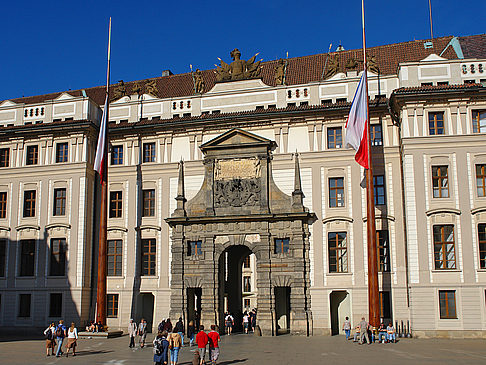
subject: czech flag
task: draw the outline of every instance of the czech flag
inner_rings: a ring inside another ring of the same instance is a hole
[[[354,160],[366,169],[369,168],[368,163],[368,96],[366,93],[366,72],[363,72],[356,91],[346,124],[346,131],[345,146],[353,148],[356,152]]]
[[[107,95],[105,102],[102,118],[100,125],[100,129],[98,139],[96,154],[94,165],[94,170],[98,172],[100,176],[101,182],[103,183],[104,176],[103,172],[104,170],[104,166],[106,163],[105,159],[106,153],[105,155],[106,142],[107,124],[108,102],[108,97]]]

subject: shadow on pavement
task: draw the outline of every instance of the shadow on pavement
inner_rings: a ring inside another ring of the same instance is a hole
[[[111,350],[101,350],[91,351],[87,350],[85,351],[76,351],[76,356],[83,356],[92,355],[105,354],[115,352]]]
[[[236,359],[234,360],[230,360],[226,361],[218,362],[218,365],[228,365],[232,364],[241,363],[248,361],[248,359]],[[191,361],[188,362],[180,363],[180,365],[191,365],[194,363]],[[211,362],[209,361],[205,362],[208,364]]]

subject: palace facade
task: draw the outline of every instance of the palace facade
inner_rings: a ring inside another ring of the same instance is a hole
[[[265,336],[288,332],[307,335],[340,334],[343,320],[348,315],[354,324],[367,315],[366,196],[363,181],[364,171],[354,160],[354,151],[344,147],[345,121],[363,69],[361,50],[340,50],[335,52],[274,61],[241,60],[239,50],[231,52],[233,62],[221,62],[217,69],[175,75],[166,70],[161,77],[110,85],[110,118],[107,323],[112,328],[126,328],[130,318],[146,318],[151,326],[168,317],[222,324],[223,313],[229,310],[239,319],[243,310],[258,308],[257,320]],[[379,270],[381,317],[417,337],[486,337],[486,34],[473,36],[440,38],[386,45],[368,49],[369,88]],[[93,167],[99,124],[104,103],[104,87],[100,87],[6,100],[0,103],[0,326],[40,327],[62,318],[82,325],[94,317],[96,295],[99,182]]]

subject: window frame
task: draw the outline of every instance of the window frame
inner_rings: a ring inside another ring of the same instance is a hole
[[[383,174],[381,175],[373,175],[374,196],[375,205],[386,205],[387,200],[386,197],[386,192],[385,175]],[[378,184],[378,181],[380,177],[382,180],[382,184]],[[381,190],[383,194],[378,194]],[[380,201],[379,198],[383,198]]]
[[[3,191],[1,192],[0,193],[0,219],[6,219],[7,217],[7,212],[8,196],[8,192],[4,191]]]
[[[65,216],[66,214],[66,199],[67,189],[65,188],[54,188],[54,193],[53,216]],[[57,193],[61,193],[64,192],[64,196],[60,195],[59,197]]]
[[[108,295],[107,293],[106,304],[107,308],[106,309],[107,318],[118,318],[119,302],[119,294],[117,293],[109,293]]]
[[[431,165],[432,173],[431,171],[432,179],[432,197],[435,199],[450,198],[449,183],[448,165]],[[443,196],[443,191],[447,191],[447,196]],[[445,175],[442,175],[442,172],[445,167]],[[446,187],[442,186],[445,179]],[[435,170],[438,173],[434,174]],[[436,196],[436,192],[439,194]],[[447,190],[444,189],[447,188]]]
[[[330,149],[338,149],[343,147],[342,128],[343,127],[328,127],[327,130],[327,148]],[[337,142],[340,141],[339,143]]]
[[[251,288],[251,276],[245,275],[243,277],[243,292],[248,293],[250,293],[252,291]]]
[[[187,243],[187,256],[193,257],[198,258],[196,257],[200,257],[203,255],[202,248],[202,240],[188,240]]]
[[[19,257],[19,270],[18,277],[34,277],[36,273],[36,239],[28,239],[26,240],[20,240]],[[28,250],[29,246],[27,245],[31,245],[31,250]]]
[[[383,144],[383,133],[382,124],[380,123],[372,123],[374,124],[370,124],[370,136],[371,146],[382,146]],[[379,133],[379,139],[375,136]],[[379,129],[379,132],[377,130],[375,129]],[[379,141],[377,143],[376,139],[377,140]]]
[[[290,251],[290,238],[286,237],[282,238],[275,238],[274,241],[274,253],[277,254],[288,254]]]
[[[123,191],[119,190],[120,191],[110,191],[110,202],[109,217],[112,218],[122,218],[123,216]]]
[[[155,217],[155,189],[143,189],[142,192],[143,203],[142,216],[145,217]]]
[[[32,314],[32,294],[30,293],[19,293],[18,298],[18,307],[17,318],[31,318]],[[23,298],[27,298],[28,296],[28,311],[28,315],[23,315],[22,304],[24,303],[22,299]]]
[[[107,241],[107,276],[114,277],[118,277],[123,276],[123,240],[119,239],[111,239]],[[110,257],[113,257],[113,265],[110,270]],[[113,244],[113,248],[110,247],[111,244]],[[119,270],[118,268],[119,265]]]
[[[60,143],[56,143],[56,163],[64,163],[69,162],[69,143],[67,142],[58,142]]]
[[[378,262],[378,272],[391,272],[390,257],[390,249],[389,232],[385,228],[381,230],[376,230],[376,235]]]
[[[63,301],[63,297],[62,293],[50,293],[49,298],[49,317],[52,318],[60,318],[62,317]],[[53,307],[53,297],[60,298],[59,312],[54,312],[54,309],[57,309]]]
[[[142,255],[141,276],[156,276],[157,253],[156,240],[155,238],[146,238],[141,240],[142,250]]]
[[[10,159],[10,148],[0,148],[0,168],[4,168],[9,167]]]
[[[340,231],[338,232],[328,232],[328,238],[327,236],[328,246],[328,269],[329,273],[337,274],[348,273],[349,271],[349,264],[347,238],[347,231]],[[344,238],[341,240],[338,239],[344,234]],[[344,242],[344,247],[341,243],[341,247],[339,244],[340,242]],[[331,263],[333,257],[335,262],[336,263]],[[330,245],[334,242],[334,246]],[[343,254],[340,252],[344,252]]]
[[[486,269],[486,223],[479,223],[478,226],[478,237],[479,259],[480,269]]]
[[[345,198],[344,181],[344,177],[331,177],[328,179],[329,189],[329,207],[332,208],[342,208],[346,206]],[[338,186],[337,182],[342,180],[342,186]],[[332,186],[331,181],[336,181],[335,186]],[[340,190],[342,194],[342,198],[339,198],[339,194]],[[333,201],[335,201],[335,205],[333,205]]]
[[[124,152],[123,145],[113,145],[111,151],[111,165],[115,166],[122,165],[123,165]]]
[[[486,164],[475,164],[476,170],[476,193],[478,198],[482,198],[486,197]],[[478,182],[481,181],[483,186],[479,186]],[[479,175],[478,174],[478,166],[481,171]],[[482,192],[480,195],[480,190],[482,190]]]
[[[457,260],[455,248],[456,248],[455,241],[455,229],[454,225],[450,224],[441,224],[439,225],[433,225],[432,236],[433,234],[434,261],[434,269],[444,271],[457,269]],[[452,228],[452,241],[447,241],[447,237],[445,230],[447,228]],[[436,228],[439,228],[440,232],[440,241],[436,241]],[[448,256],[451,251],[453,255],[453,260],[448,259]],[[452,245],[452,250],[448,250],[447,247],[448,245]],[[449,262],[451,262],[453,267],[449,267]],[[442,265],[445,267],[440,267]]]
[[[24,191],[23,212],[23,218],[32,218],[36,216],[36,190],[26,190]],[[30,196],[27,195],[30,194]]]
[[[438,111],[434,112],[430,112],[428,113],[429,129],[428,127],[429,132],[429,136],[445,135],[445,113],[442,111]],[[440,114],[442,118],[442,119],[437,118]],[[442,123],[441,127],[437,124]]]
[[[454,290],[439,290],[438,294],[439,300],[439,315],[440,319],[458,319],[457,314],[457,304],[456,291]],[[449,298],[448,298],[451,293],[453,295],[454,309],[453,307],[454,312],[450,314]],[[443,316],[442,305],[445,304],[445,313]],[[441,294],[444,294],[444,298],[442,298]]]
[[[51,238],[50,242],[49,253],[49,276],[56,277],[61,277],[66,276],[67,252],[67,242],[66,238]]]
[[[26,165],[30,166],[33,165],[38,165],[39,159],[39,152],[38,145],[28,145],[26,151]]]
[[[155,142],[145,142],[147,143],[143,143],[143,157],[143,163],[152,163],[156,161],[156,146]]]
[[[476,110],[472,110],[472,119],[471,117],[472,123],[472,133],[475,134],[484,133],[486,132],[486,126],[482,127],[485,129],[484,131],[481,131],[481,127],[480,122],[481,121],[480,117],[482,113],[486,114],[486,110],[478,109]]]

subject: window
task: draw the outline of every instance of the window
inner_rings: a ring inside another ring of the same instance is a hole
[[[65,276],[66,260],[66,238],[55,238],[51,239],[50,254],[50,276]]]
[[[122,145],[112,146],[111,159],[111,164],[114,165],[123,165],[123,147]]]
[[[0,151],[0,167],[9,167],[9,152],[10,152],[9,148],[1,148]]]
[[[437,84],[439,86],[445,86],[449,85],[449,82],[447,81],[438,81]]]
[[[486,269],[486,224],[482,223],[478,225],[478,232],[479,246],[480,264],[480,268],[482,269]]]
[[[147,217],[150,216],[155,216],[155,190],[153,189],[149,189],[147,190],[143,190],[143,216]]]
[[[374,191],[374,199],[375,205],[385,205],[386,201],[385,196],[385,190],[384,175],[375,175],[374,177],[373,175]]]
[[[455,249],[454,234],[454,229],[453,225],[434,225],[433,228],[434,252],[435,260],[435,269],[456,269]]]
[[[50,295],[49,308],[49,317],[61,317],[62,315],[62,293],[51,293]]]
[[[243,279],[244,280],[243,285],[243,291],[246,292],[251,292],[251,277],[249,276],[244,276]]]
[[[331,149],[341,148],[342,146],[342,129],[341,127],[337,127],[335,128],[327,128],[327,138],[328,148]]]
[[[445,134],[444,131],[444,113],[442,112],[431,112],[427,115],[429,115],[429,135],[441,135]]]
[[[347,245],[346,238],[346,232],[329,232],[328,235],[329,262],[329,273],[343,273],[348,272]]]
[[[56,163],[59,163],[68,162],[68,143],[66,142],[62,143],[57,143],[56,146]]]
[[[58,189],[54,189],[54,208],[53,215],[56,216],[61,216],[65,215],[66,207],[66,188],[56,188]]]
[[[19,308],[18,317],[25,318],[27,318],[31,316],[31,294],[20,294],[19,297]]]
[[[121,218],[122,216],[122,191],[113,191],[115,192],[110,192],[110,218]]]
[[[144,143],[143,146],[143,161],[144,163],[151,162],[155,162],[155,143],[153,142],[151,143]]]
[[[23,217],[35,217],[36,194],[36,190],[29,190],[24,192],[24,206]]]
[[[250,306],[250,299],[244,299],[244,306],[245,308],[249,308]]]
[[[433,198],[449,198],[448,179],[448,166],[432,166],[432,172],[433,194]]]
[[[443,319],[457,319],[456,310],[456,305],[455,290],[445,290],[443,291],[439,291],[439,296],[440,318]]]
[[[108,240],[107,265],[107,276],[122,276],[122,240]]]
[[[156,243],[155,239],[151,238],[152,239],[142,239],[142,276],[155,276],[156,258]]]
[[[0,239],[0,277],[5,277],[6,275],[6,257],[7,243],[6,239]]]
[[[380,146],[383,144],[382,133],[382,128],[381,124],[372,124],[370,125],[371,129],[371,137],[370,135],[371,141],[371,145],[374,146]]]
[[[390,272],[390,258],[389,247],[388,230],[376,230],[377,237],[378,249],[378,255],[379,272]]]
[[[486,164],[477,164],[476,167],[476,173],[477,189],[477,193],[478,197],[486,197]]]
[[[35,240],[22,240],[20,243],[20,276],[34,276],[35,262]]]
[[[380,304],[380,317],[383,318],[387,319],[391,319],[391,313],[390,296],[390,292],[386,291],[381,291],[379,292]]]
[[[0,219],[4,219],[6,218],[7,206],[7,192],[0,192]]]
[[[196,241],[188,241],[188,250],[187,252],[188,256],[198,256],[202,255],[202,241],[200,240]]]
[[[118,307],[119,295],[117,294],[107,294],[107,317],[110,318],[117,318],[118,314]]]
[[[289,253],[289,244],[290,242],[289,238],[285,238],[281,239],[276,238],[275,241],[275,254]]]
[[[473,133],[485,133],[486,131],[486,110],[475,110],[472,112],[473,126]]]
[[[38,164],[38,147],[37,145],[27,146],[27,152],[26,165],[34,165]]]
[[[246,268],[250,268],[250,257],[249,255],[245,257],[243,267]]]
[[[344,207],[344,178],[340,177],[341,178],[330,178],[329,181],[329,206],[332,207]]]

